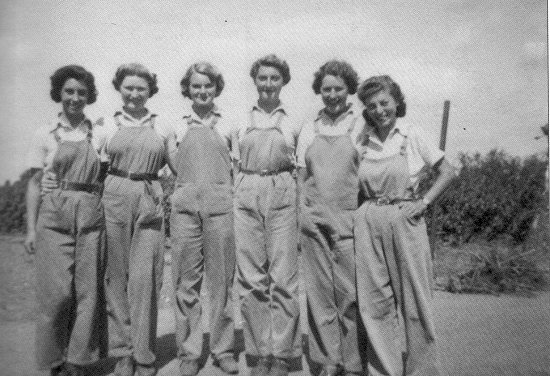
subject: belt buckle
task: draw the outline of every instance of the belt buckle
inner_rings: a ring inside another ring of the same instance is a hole
[[[127,173],[127,178],[130,180],[135,180],[136,178],[136,176],[137,174],[133,172],[129,171]]]
[[[270,172],[269,170],[265,169],[264,170],[260,170],[259,173],[260,176],[268,176]]]
[[[376,203],[377,206],[389,205],[391,202],[391,200],[386,196],[381,197],[377,198]]]
[[[64,179],[59,182],[59,187],[63,190],[67,189],[68,183],[68,181]]]

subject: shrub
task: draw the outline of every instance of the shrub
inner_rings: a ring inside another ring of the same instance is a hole
[[[460,158],[463,167],[458,177],[427,212],[427,220],[437,237],[452,244],[460,244],[468,241],[473,237],[479,237],[490,241],[503,235],[510,236],[514,242],[520,242],[524,240],[538,208],[546,205],[545,182],[546,161],[534,156],[529,157],[524,160],[508,156],[502,151],[493,150],[483,157],[478,153],[473,155],[462,154]],[[435,173],[430,173],[422,182],[421,191],[429,187],[435,178]]]

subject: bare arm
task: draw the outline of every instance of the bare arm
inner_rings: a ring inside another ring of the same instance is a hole
[[[433,202],[449,185],[455,177],[455,169],[444,157],[436,167],[438,175],[434,183],[425,195],[423,199],[412,202],[403,202],[400,207],[409,217],[414,218],[423,214],[427,208],[427,206]]]
[[[26,251],[30,254],[35,254],[36,225],[41,198],[40,193],[40,181],[43,174],[42,170],[38,170],[30,179],[28,183],[26,196],[27,216],[27,236],[24,243]]]
[[[175,176],[177,175],[175,165],[175,160],[177,152],[177,144],[175,134],[170,134],[166,139],[165,144],[167,159],[167,163],[171,171]]]

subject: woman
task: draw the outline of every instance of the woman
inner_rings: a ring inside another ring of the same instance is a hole
[[[142,65],[133,63],[120,66],[117,70],[113,82],[114,88],[121,93],[123,105],[103,127],[103,151],[110,164],[109,174],[106,179],[103,199],[105,210],[107,241],[106,294],[107,298],[110,338],[110,348],[113,355],[119,357],[115,370],[116,376],[152,375],[156,373],[154,353],[157,321],[157,301],[162,281],[163,251],[162,243],[163,235],[162,189],[158,180],[158,172],[166,162],[166,142],[169,128],[162,125],[157,116],[145,107],[147,100],[158,91],[156,76]]]
[[[325,107],[319,113],[315,120],[303,127],[299,137],[297,154],[300,201],[301,243],[304,279],[306,290],[309,327],[309,347],[311,360],[322,365],[321,376],[361,374],[362,367],[358,346],[353,231],[353,212],[357,208],[358,186],[357,170],[359,163],[359,157],[355,147],[355,140],[363,125],[360,115],[347,100],[348,95],[355,94],[358,83],[357,73],[347,62],[331,60],[324,64],[315,74],[313,85],[314,92],[321,95]]]
[[[28,252],[36,254],[38,312],[36,336],[36,356],[39,369],[50,369],[50,375],[84,375],[83,366],[95,362],[99,356],[99,321],[98,293],[101,289],[101,267],[104,233],[103,207],[101,203],[100,162],[94,128],[84,112],[85,105],[95,102],[97,95],[93,75],[81,66],[69,65],[58,69],[51,78],[51,98],[62,105],[62,110],[52,122],[38,129],[29,156],[29,167],[37,171],[29,181],[27,195],[27,237],[25,243]],[[40,181],[43,170],[50,173],[57,179],[59,187],[40,197]]]
[[[240,170],[236,180],[235,229],[237,236],[237,269],[240,292],[241,311],[244,322],[243,328],[246,352],[257,361],[250,375],[286,376],[288,372],[290,359],[301,356],[301,333],[299,324],[298,273],[296,214],[296,184],[292,174],[294,167],[294,152],[298,129],[279,98],[282,87],[290,81],[289,64],[274,55],[268,55],[256,61],[252,66],[250,74],[258,91],[259,98],[248,113],[248,117],[236,134],[236,151],[240,159]]]
[[[388,76],[376,76],[368,79],[361,85],[358,96],[365,106],[364,117],[367,123],[361,145],[362,157],[359,172],[362,193],[366,200],[356,213],[355,222],[358,302],[372,351],[368,366],[370,375],[439,375],[437,365],[434,326],[431,310],[431,287],[432,267],[428,239],[423,214],[430,203],[448,186],[454,175],[454,169],[424,131],[415,125],[396,120],[406,114],[406,105],[400,87]],[[429,166],[439,171],[439,176],[423,198],[417,195],[419,177]]]
[[[171,199],[172,211],[170,222],[173,241],[172,254],[172,275],[176,298],[175,312],[176,316],[176,334],[180,364],[180,376],[192,376],[197,374],[203,344],[201,287],[205,274],[209,299],[210,349],[215,363],[225,372],[231,374],[239,373],[234,357],[234,324],[232,300],[232,290],[235,262],[234,228],[233,223],[232,167],[230,155],[231,141],[231,124],[223,113],[214,103],[215,97],[219,96],[224,87],[223,77],[216,67],[206,62],[199,62],[190,66],[181,81],[182,95],[193,103],[186,111],[176,130],[177,149],[170,145],[171,164],[177,177],[175,189]]]

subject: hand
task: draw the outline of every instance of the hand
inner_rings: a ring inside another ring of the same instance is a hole
[[[24,242],[24,246],[27,253],[33,255],[31,254],[35,254],[36,250],[35,247],[36,235],[35,231],[29,231],[26,238]]]
[[[423,200],[416,200],[414,201],[402,201],[398,206],[400,210],[402,210],[407,218],[416,219],[423,215],[427,208],[427,206]]]
[[[43,175],[42,177],[40,187],[41,185],[41,194],[42,196],[53,191],[54,189],[58,188],[58,184],[57,177],[55,173],[50,171],[46,171]]]

